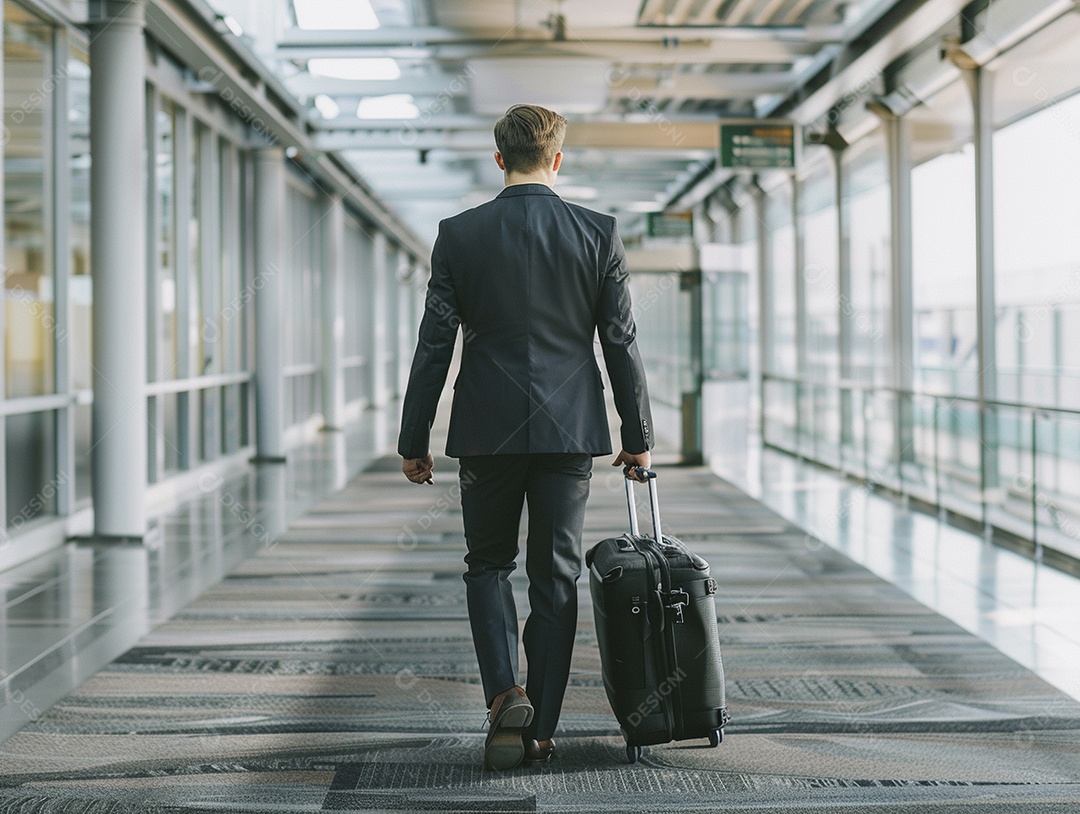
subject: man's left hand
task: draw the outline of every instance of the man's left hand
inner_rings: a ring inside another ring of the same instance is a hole
[[[422,483],[433,484],[433,474],[434,462],[433,455],[429,452],[424,458],[403,458],[402,470],[405,475],[411,482],[419,484]]]

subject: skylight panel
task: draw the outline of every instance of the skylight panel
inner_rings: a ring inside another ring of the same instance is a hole
[[[389,95],[365,97],[359,102],[356,113],[357,117],[363,119],[411,119],[419,117],[419,111],[411,94],[387,94]]]
[[[313,30],[349,30],[378,29],[380,24],[369,0],[292,0],[298,28]]]

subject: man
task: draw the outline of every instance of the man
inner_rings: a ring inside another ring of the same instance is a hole
[[[614,218],[563,201],[552,189],[561,163],[566,120],[552,111],[532,105],[516,105],[495,124],[496,162],[504,172],[506,187],[494,200],[441,222],[433,252],[427,301],[405,399],[398,447],[406,477],[414,483],[433,483],[433,458],[429,448],[430,431],[449,366],[459,323],[464,337],[460,372],[456,384],[445,454],[458,458],[464,530],[467,543],[467,606],[489,714],[484,764],[498,770],[549,757],[569,674],[577,617],[576,583],[581,572],[581,538],[593,456],[612,453],[601,379],[592,346],[598,333],[620,420],[622,449],[612,466],[649,466],[653,431],[646,382],[635,339],[625,256]],[[517,684],[518,621],[509,577],[516,565],[521,512],[527,501],[529,518],[526,552],[530,610],[523,636],[527,667],[527,687]]]

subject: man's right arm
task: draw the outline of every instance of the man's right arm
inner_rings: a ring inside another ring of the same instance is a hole
[[[444,241],[440,233],[433,248],[431,274],[425,304],[425,311],[420,327],[417,347],[414,356],[402,409],[402,421],[398,444],[398,452],[404,459],[423,459],[429,452],[431,428],[452,357],[460,319],[458,315],[456,298],[449,271],[445,261]]]
[[[610,249],[604,276],[601,282],[596,315],[597,327],[606,366],[612,386],[615,405],[621,420],[621,440],[623,453],[635,456],[646,452],[653,447],[652,417],[644,369],[636,342],[636,327],[633,319],[629,289],[629,274],[623,245],[613,221]]]

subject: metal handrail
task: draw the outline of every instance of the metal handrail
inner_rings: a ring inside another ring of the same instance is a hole
[[[837,380],[833,382],[826,382],[782,375],[765,373],[762,379],[809,387],[874,393],[882,392],[914,398],[941,399],[951,401],[959,401],[976,405],[983,404],[987,406],[1021,410],[1028,410],[1038,413],[1055,413],[1080,416],[1080,409],[1007,401],[996,399],[986,399],[981,402],[977,397],[945,393],[938,393],[914,390],[885,385],[870,384],[849,380]]]
[[[282,374],[283,378],[293,378],[303,376],[312,375],[320,372],[321,368],[318,363],[299,363],[297,364],[287,365],[283,367]]]
[[[204,390],[217,387],[248,383],[252,380],[252,375],[249,371],[238,373],[226,373],[152,382],[147,383],[145,390],[146,395],[154,396],[185,392]]]
[[[0,416],[12,416],[66,408],[76,404],[76,394],[71,392],[56,394],[47,394],[35,396],[26,396],[0,400]]]
[[[761,382],[774,381],[802,388],[832,390],[840,393],[849,392],[854,399],[856,393],[865,406],[867,398],[879,393],[887,393],[906,400],[930,400],[932,404],[934,502],[940,510],[944,510],[942,487],[941,432],[940,405],[944,402],[963,402],[981,410],[1012,409],[1027,414],[1029,443],[1027,447],[1031,463],[1029,490],[1031,511],[1031,540],[1034,546],[1034,560],[1039,563],[1043,561],[1044,543],[1040,536],[1039,506],[1042,499],[1047,505],[1053,505],[1039,487],[1039,466],[1038,421],[1054,421],[1056,426],[1064,416],[1080,417],[1080,409],[989,399],[980,401],[977,397],[928,392],[885,385],[870,384],[849,380],[824,381],[767,373],[763,373]],[[862,476],[870,483],[886,482],[871,474],[868,445],[870,433],[864,417],[862,436]],[[987,494],[988,484],[980,481],[983,526],[988,530],[991,524]],[[821,460],[817,450],[818,434],[815,430],[816,415],[811,415],[809,433],[812,460]],[[908,494],[908,484],[900,469],[901,461],[897,461],[896,484],[902,494]],[[841,471],[849,470],[842,451],[838,463],[829,465]],[[801,434],[797,425],[793,452],[801,454]],[[768,405],[762,401],[762,433],[766,432],[765,415]],[[777,445],[765,438],[766,444],[786,450],[787,444]],[[1008,512],[1017,519],[1023,521],[1021,516]]]

